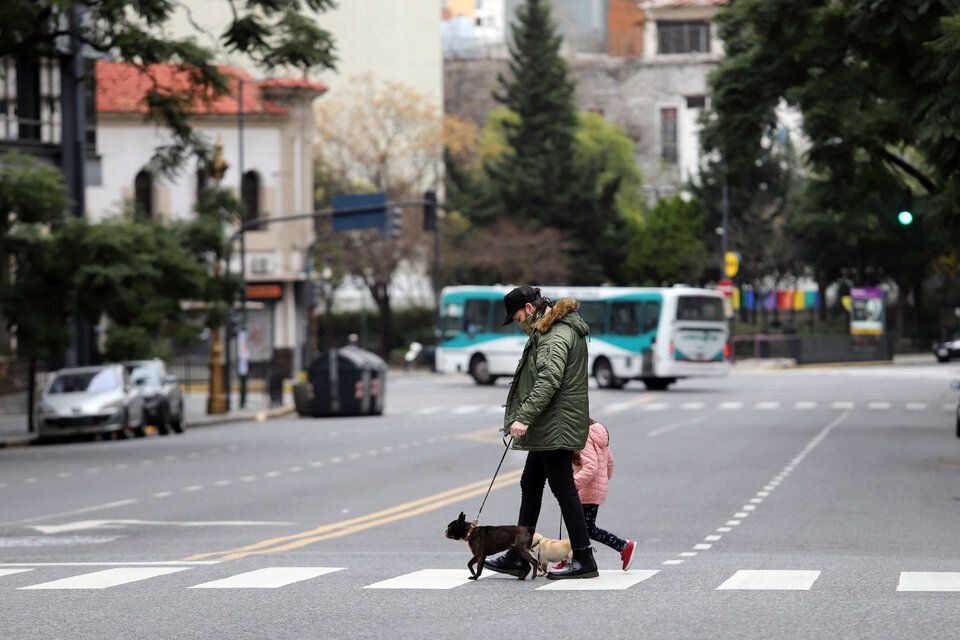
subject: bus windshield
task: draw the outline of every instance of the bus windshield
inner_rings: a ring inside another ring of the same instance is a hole
[[[680,296],[677,301],[677,320],[724,321],[723,305],[719,298],[704,296]]]

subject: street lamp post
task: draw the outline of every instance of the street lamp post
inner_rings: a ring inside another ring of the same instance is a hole
[[[219,326],[213,326],[210,333],[211,347],[209,369],[209,394],[207,408],[207,414],[223,414],[227,412],[227,397],[224,387],[224,375],[225,365],[221,341],[221,330]],[[222,144],[219,140],[215,145],[215,153],[210,165],[210,173],[218,188],[229,165],[223,156],[223,149]],[[220,280],[220,255],[216,254],[213,265],[213,277],[216,282]]]

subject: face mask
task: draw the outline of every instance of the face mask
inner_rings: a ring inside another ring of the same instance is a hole
[[[536,325],[543,315],[542,310],[529,315],[520,323],[520,327],[526,335],[530,336],[532,335]]]

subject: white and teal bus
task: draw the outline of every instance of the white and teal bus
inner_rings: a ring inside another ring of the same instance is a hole
[[[568,297],[579,299],[581,316],[591,327],[589,370],[602,388],[620,388],[630,380],[641,380],[650,390],[663,390],[680,378],[727,375],[729,369],[728,326],[724,313],[723,294],[717,291],[677,285],[670,288],[576,287],[541,286],[543,294],[553,300]],[[527,338],[515,323],[500,327],[505,314],[503,296],[512,288],[508,286],[457,286],[444,288],[441,294],[441,320],[442,338],[436,353],[437,371],[469,373],[479,385],[493,384],[498,377],[513,375]]]

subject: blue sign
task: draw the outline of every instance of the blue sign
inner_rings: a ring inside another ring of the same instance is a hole
[[[341,231],[374,228],[383,229],[386,224],[386,193],[380,191],[379,193],[357,194],[351,194],[336,196],[332,199],[333,219],[333,231]],[[366,208],[361,211],[349,211],[358,208]]]

